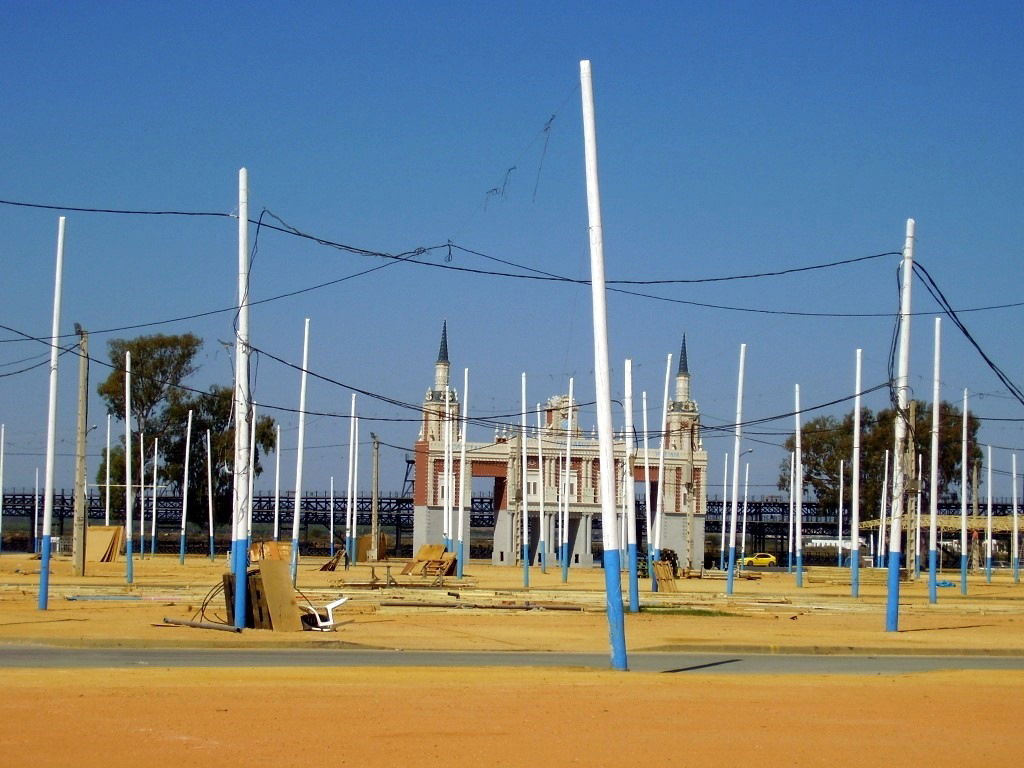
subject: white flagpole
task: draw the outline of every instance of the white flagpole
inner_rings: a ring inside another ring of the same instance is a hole
[[[649,443],[647,394],[644,390],[642,396],[643,428],[644,474],[645,514],[645,527],[648,575],[652,577],[652,530],[651,507],[651,489]]]
[[[346,496],[345,531],[345,546],[347,555],[350,562],[353,558],[351,543],[352,530],[352,509],[354,504],[353,485],[355,441],[356,405],[356,393],[352,393],[350,407],[349,437]]]
[[[547,572],[547,522],[545,510],[545,470],[543,454],[543,435],[544,429],[540,402],[536,404],[537,427],[537,448],[539,473],[538,490],[538,529],[540,562],[542,574]],[[463,452],[460,470],[464,463],[464,454]],[[460,500],[460,517],[462,509]]]
[[[157,485],[158,455],[158,439],[154,437],[153,448],[153,464],[152,487],[151,510],[151,543],[150,550],[151,558],[155,558],[157,522]]]
[[[629,582],[629,597],[630,611],[636,614],[640,610],[638,575],[636,529],[636,517],[634,467],[635,463],[634,444],[632,369],[632,360],[627,358],[624,363],[624,379],[625,438],[624,459],[626,477],[624,493],[626,497],[626,539]]]
[[[734,440],[732,486],[732,502],[730,520],[728,568],[727,577],[727,595],[733,595],[734,572],[736,565],[735,553],[738,504],[737,506],[739,474],[739,464],[742,429],[742,413],[746,344],[742,343],[740,347],[736,410],[736,417],[734,429]]]
[[[126,583],[133,583],[132,521],[133,505],[132,461],[131,404],[131,358],[130,351],[125,351],[125,499],[125,528],[126,542],[125,546],[126,558]]]
[[[43,526],[41,546],[41,558],[38,604],[39,610],[46,610],[48,606],[48,593],[51,551],[51,537],[55,464],[56,424],[58,382],[59,330],[61,311],[63,259],[66,217],[59,217],[51,336],[50,341],[49,388],[44,496]]]
[[[335,554],[335,512],[334,489],[334,477],[333,474],[330,478],[329,505],[329,554],[332,559]]]
[[[459,469],[460,476],[459,491],[457,546],[457,561],[456,565],[457,577],[461,579],[464,575],[465,535],[465,496],[468,488],[471,501],[472,487],[472,480],[471,473],[467,473],[466,450],[468,423],[468,407],[469,401],[468,368],[464,368],[464,380],[462,410],[462,427]]]
[[[881,504],[878,546],[876,552],[879,561],[877,567],[884,567],[884,560],[886,549],[886,533],[887,511],[887,504],[889,492],[889,459],[890,451],[886,449],[884,455],[884,466],[883,481],[880,505]]]
[[[214,497],[212,481],[212,460],[211,437],[210,430],[206,429],[207,464],[206,468],[207,472],[208,519],[209,539],[209,556],[211,560],[215,560],[215,542],[214,519]]]
[[[658,461],[658,482],[656,500],[657,507],[654,522],[654,561],[660,560],[661,538],[661,532],[663,513],[665,480],[664,475],[665,452],[667,444],[668,431],[667,427],[669,388],[672,360],[671,353],[667,355],[664,381],[663,404],[660,432],[661,436]],[[657,592],[657,582],[652,570],[652,586]]]
[[[963,391],[961,465],[961,483],[960,487],[961,507],[961,536],[960,540],[961,560],[961,594],[966,595],[968,591],[967,584],[968,558],[967,513],[968,471],[967,465],[968,461],[968,391],[965,387]]]
[[[565,466],[562,479],[563,497],[561,541],[561,554],[562,582],[566,583],[568,579],[569,555],[569,509],[572,492],[572,474],[571,453],[573,430],[573,400],[574,378],[570,376],[568,395],[568,412],[566,438]]]
[[[986,525],[986,541],[985,552],[986,582],[991,584],[992,576],[992,467],[992,446],[988,444],[986,458],[986,484],[987,502]]]
[[[182,506],[179,551],[179,563],[184,565],[186,546],[186,528],[188,493],[191,438],[193,412],[191,408],[188,412],[186,432],[185,458],[184,462],[182,486]]]
[[[796,474],[794,527],[795,531],[796,569],[796,587],[803,587],[803,556],[802,523],[803,473],[801,435],[801,419],[800,392],[799,383],[795,387],[795,406],[794,410],[795,426],[795,464]]]
[[[1020,578],[1019,569],[1019,529],[1018,506],[1017,473],[1017,462],[1016,452],[1011,455],[1012,463],[1012,512],[1013,516],[1012,527],[1012,533],[1011,554],[1014,583],[1019,583]]]
[[[580,70],[586,168],[591,273],[595,364],[594,368],[599,442],[600,494],[602,509],[603,554],[606,588],[606,615],[609,627],[612,668],[626,671],[627,665],[618,545],[615,524],[615,484],[613,430],[611,407],[604,257],[593,93],[590,61],[582,60]]]
[[[111,415],[107,413],[106,448],[105,475],[105,526],[109,527],[110,523],[111,500],[110,493],[110,463],[111,465],[110,441]]]
[[[837,524],[838,528],[837,539],[838,567],[842,567],[843,522],[844,480],[845,482],[844,464],[844,460],[840,459],[839,481],[839,499],[837,509]]]
[[[530,549],[529,530],[529,511],[527,487],[528,479],[527,417],[526,382],[526,375],[524,371],[521,375],[521,427],[520,431],[521,459],[522,466],[521,473],[521,500],[522,533],[521,554],[523,566],[523,586],[529,588]]]
[[[295,492],[293,502],[293,510],[290,567],[293,586],[297,583],[297,569],[299,554],[299,531],[302,502],[302,494],[306,401],[310,319],[304,318],[303,358],[300,384],[299,420],[295,483]]]
[[[851,597],[859,597],[860,539],[860,469],[861,395],[862,351],[859,347],[856,351],[855,394],[853,429],[853,459],[851,483],[851,528],[850,532],[851,540]]]
[[[353,469],[353,503],[351,513],[352,518],[351,535],[352,539],[351,550],[351,562],[356,563],[358,552],[358,500],[359,464],[359,439],[360,425],[358,415],[355,419],[355,437]]]
[[[795,452],[790,451],[790,458],[789,498],[788,535],[787,573],[793,573],[794,539],[794,519],[795,503],[796,475]]]
[[[275,485],[274,508],[274,517],[273,538],[275,542],[279,540],[280,502],[280,436],[281,432],[280,423],[277,423],[275,433]]]
[[[930,509],[929,532],[929,603],[937,603],[937,553],[936,548],[937,526],[939,434],[941,404],[940,395],[941,319],[936,316],[934,327],[934,348],[933,403],[930,466]]]

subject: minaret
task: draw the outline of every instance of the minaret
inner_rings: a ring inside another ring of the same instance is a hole
[[[449,384],[449,374],[450,364],[448,354],[446,320],[443,324],[439,351],[437,360],[435,364],[435,375],[434,390],[442,393]]]
[[[676,378],[676,390],[675,401],[685,403],[690,401],[690,376],[688,368],[686,338],[685,333],[682,338],[682,342],[679,357],[679,363]]]
[[[448,353],[446,321],[442,328],[441,340],[437,359],[435,363],[435,373],[433,386],[426,391],[423,408],[423,421],[420,434],[420,440],[434,441],[443,440],[442,424],[445,413],[445,402],[446,388],[449,403],[448,410],[451,419],[457,422],[460,412],[457,393],[450,386],[449,372],[450,364]]]

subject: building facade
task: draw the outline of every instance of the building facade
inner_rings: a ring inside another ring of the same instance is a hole
[[[460,398],[450,379],[447,331],[444,325],[432,385],[425,394],[420,432],[414,448],[414,550],[425,544],[452,544],[458,539],[461,495],[463,547],[468,558],[470,539],[469,515],[474,477],[492,480],[496,515],[491,562],[497,565],[522,565],[524,535],[530,563],[555,563],[565,515],[570,566],[594,566],[593,529],[601,514],[599,452],[597,437],[580,431],[577,404],[564,394],[552,395],[537,413],[530,413],[525,433],[520,425],[501,425],[490,442],[465,442],[465,469],[461,461],[463,433]],[[632,471],[638,503],[644,506],[649,479],[652,510],[660,509],[660,549],[675,549],[681,564],[699,568],[703,559],[707,456],[701,442],[699,409],[690,394],[690,377],[684,336],[675,381],[675,391],[668,404],[666,429],[653,432],[646,453],[640,431],[629,437],[634,446],[627,466],[627,435],[617,432],[614,444],[616,502],[620,534],[624,529],[627,472]],[[636,537],[640,552],[648,546],[647,524],[640,523]],[[652,537],[658,528],[658,514],[651,516]]]

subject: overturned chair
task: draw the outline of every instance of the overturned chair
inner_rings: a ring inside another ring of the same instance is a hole
[[[314,631],[335,631],[337,624],[337,620],[334,615],[334,610],[347,602],[350,597],[342,597],[329,603],[322,608],[318,608],[309,603],[299,606],[304,612],[301,617],[303,628]]]

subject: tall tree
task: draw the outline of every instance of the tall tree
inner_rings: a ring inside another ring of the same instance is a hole
[[[192,447],[188,485],[193,504],[207,497],[205,431],[210,429],[213,455],[213,480],[216,518],[220,522],[230,518],[233,477],[234,428],[232,416],[233,388],[215,385],[206,392],[193,392],[182,385],[198,369],[194,362],[203,340],[189,333],[175,336],[157,335],[109,341],[108,350],[114,370],[97,388],[112,415],[123,420],[125,403],[124,354],[130,350],[132,359],[132,395],[131,414],[135,422],[132,451],[137,462],[139,432],[146,435],[147,451],[151,450],[153,437],[159,439],[160,463],[158,477],[161,483],[176,492],[181,493],[188,410],[193,410]],[[254,457],[256,476],[262,471],[259,450],[270,451],[274,442],[274,419],[260,415],[255,426],[257,451]],[[123,486],[125,475],[123,438],[121,444],[111,448],[111,482]],[[97,472],[97,483],[106,482],[106,460],[105,456]],[[111,497],[115,508],[123,509],[123,493]]]
[[[839,486],[839,461],[845,460],[846,482],[846,506],[850,503],[853,411],[840,418],[826,416],[812,419],[803,426],[801,436],[805,491],[809,490],[819,502],[830,508],[837,505]],[[860,506],[862,519],[878,518],[884,475],[885,450],[890,451],[890,483],[892,454],[894,447],[894,409],[883,409],[876,414],[866,408],[861,411]],[[962,436],[962,411],[952,403],[942,401],[940,405],[939,434],[938,489],[940,498],[954,489],[959,490]],[[927,475],[930,462],[932,406],[916,400],[916,419],[909,433],[916,454],[923,456],[924,476],[922,486],[922,504],[929,504],[930,479]],[[981,458],[981,450],[977,443],[978,419],[968,415],[968,455],[971,462]],[[780,464],[779,489],[789,489],[789,460]],[[787,451],[794,451],[795,441],[791,434],[785,445]]]
[[[200,338],[190,333],[179,335],[167,335],[159,334],[128,339],[113,339],[108,342],[108,351],[113,369],[109,376],[98,386],[98,392],[107,404],[108,412],[118,418],[123,419],[125,414],[125,352],[131,352],[132,370],[131,412],[135,420],[134,431],[150,435],[159,435],[164,427],[161,422],[162,412],[171,393],[175,392],[185,380],[197,370],[194,360],[203,343]]]

